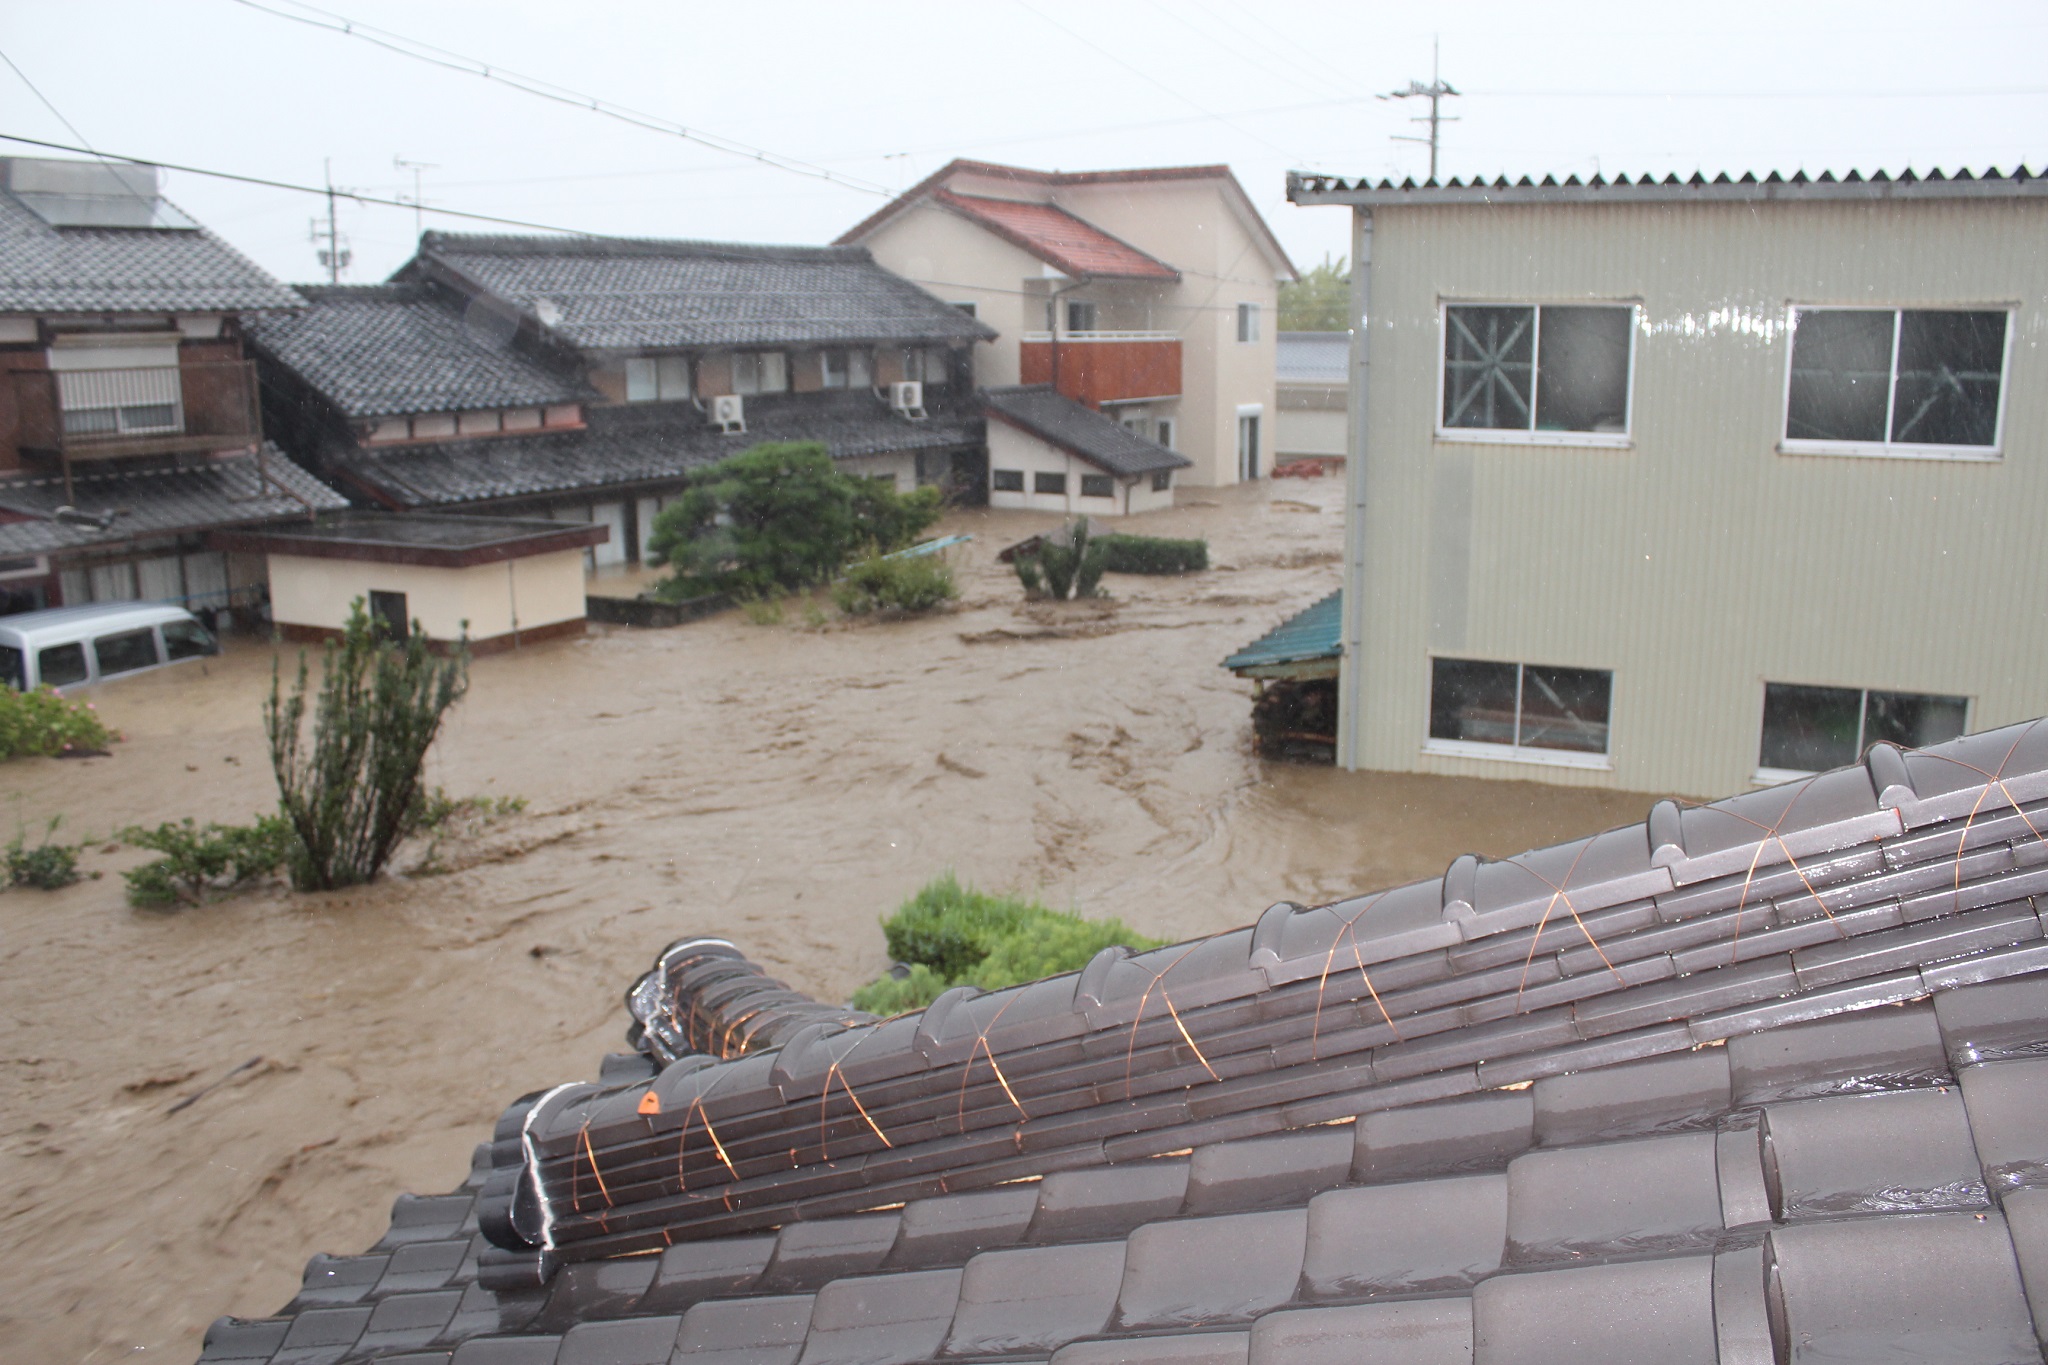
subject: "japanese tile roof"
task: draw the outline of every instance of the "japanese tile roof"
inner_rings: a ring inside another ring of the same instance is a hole
[[[256,351],[293,372],[350,419],[576,402],[597,397],[586,385],[551,370],[514,349],[502,326],[468,317],[461,303],[418,284],[369,286],[298,286],[310,306],[300,313],[251,319],[244,333]]]
[[[84,313],[252,310],[290,308],[299,305],[298,296],[212,234],[203,229],[54,227],[5,189],[0,189],[0,312],[52,315]]]
[[[1179,281],[1180,271],[1053,204],[989,198],[939,190],[932,198],[1068,275],[1083,278]]]
[[[1876,745],[1864,764],[1696,808],[1659,801],[1641,823],[1498,862],[1460,857],[1442,877],[1321,907],[1276,904],[1245,929],[1139,955],[1108,949],[1080,972],[986,994],[960,987],[921,1012],[879,1022],[790,993],[716,939],[676,943],[628,996],[637,1053],[609,1059],[595,1084],[565,1084],[513,1104],[453,1195],[398,1201],[389,1233],[364,1256],[313,1259],[302,1292],[274,1319],[216,1322],[202,1360],[327,1365],[397,1356],[414,1365],[906,1365],[933,1360],[1249,1365],[1360,1360],[1520,1362],[2033,1361],[2048,1317],[2048,952],[2037,898],[2048,892],[2048,721],[1911,752]]]
[[[662,481],[767,441],[820,440],[834,459],[892,453],[957,449],[976,445],[979,437],[972,423],[938,417],[917,422],[897,415],[867,391],[746,399],[747,432],[721,435],[691,404],[597,405],[586,410],[586,430],[415,445],[338,448],[330,455],[337,477],[395,507],[447,506]]]
[[[1341,385],[1348,383],[1350,336],[1347,332],[1304,332],[1282,331],[1276,337],[1276,378],[1280,384],[1303,383]]]
[[[347,506],[347,500],[294,463],[272,445],[260,465],[255,454],[242,454],[192,464],[140,466],[115,461],[105,473],[74,470],[72,497],[67,497],[63,478],[33,474],[0,476],[0,512],[26,514],[27,520],[0,521],[0,555],[37,555],[153,537],[305,517],[313,510],[332,510]],[[67,505],[94,519],[114,514],[105,528],[83,519],[52,519]]]
[[[1113,420],[1054,391],[1049,384],[986,388],[981,395],[988,413],[1116,475],[1131,476],[1188,466],[1193,462],[1157,442],[1138,435]]]
[[[1334,592],[1290,618],[1257,640],[1225,659],[1223,666],[1234,671],[1263,668],[1305,661],[1336,658],[1341,652],[1341,610],[1342,592]]]
[[[1294,204],[1346,204],[1363,207],[1472,204],[1672,202],[1844,201],[2032,198],[2048,195],[2048,181],[2021,164],[2008,174],[1992,168],[1981,171],[1875,172],[1867,176],[1852,170],[1838,177],[1831,172],[1755,175],[1650,175],[1555,179],[1547,174],[1538,182],[1527,176],[1426,181],[1353,178],[1295,171],[1287,173],[1287,196]]]
[[[994,338],[994,331],[879,265],[860,247],[755,246],[684,241],[487,236],[430,232],[422,236],[418,258],[406,270],[444,279],[466,293],[487,295],[511,305],[570,346],[594,350],[864,343],[963,343]]]

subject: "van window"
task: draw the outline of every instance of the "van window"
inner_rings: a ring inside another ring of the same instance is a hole
[[[38,652],[38,671],[40,683],[54,687],[62,687],[86,681],[89,675],[83,645],[75,642],[44,648]]]
[[[102,637],[93,641],[99,674],[102,678],[159,664],[154,630],[146,628]]]
[[[176,620],[165,623],[161,628],[168,662],[213,655],[219,652],[219,647],[210,632],[194,621]]]
[[[24,654],[20,649],[9,645],[0,645],[0,683],[18,690],[23,690],[25,686],[23,675]]]

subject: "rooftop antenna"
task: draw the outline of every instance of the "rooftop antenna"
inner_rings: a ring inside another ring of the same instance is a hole
[[[1404,99],[1412,97],[1426,97],[1429,101],[1428,115],[1411,118],[1411,123],[1428,123],[1429,131],[1426,137],[1411,135],[1396,135],[1391,139],[1426,144],[1429,150],[1429,179],[1433,184],[1438,177],[1440,123],[1461,120],[1439,113],[1442,98],[1459,96],[1460,92],[1441,79],[1439,72],[1439,40],[1432,38],[1432,81],[1426,86],[1412,79],[1406,89],[1379,96],[1380,99]]]
[[[328,271],[330,284],[338,284],[341,272],[350,264],[352,254],[347,247],[347,238],[338,231],[336,212],[336,188],[331,181],[331,158],[323,160],[325,190],[327,211],[324,223],[318,217],[310,221],[309,240],[315,244],[326,243],[317,253],[318,262]]]
[[[410,201],[415,208],[416,226],[416,237],[423,235],[423,210],[425,202],[422,193],[422,173],[427,170],[440,169],[440,165],[436,163],[423,163],[409,160],[393,155],[393,166],[398,169],[411,171],[413,178],[413,193]]]

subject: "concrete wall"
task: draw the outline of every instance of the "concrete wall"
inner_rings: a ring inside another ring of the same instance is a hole
[[[1347,766],[1533,779],[1711,796],[1742,789],[1757,769],[1765,681],[1967,696],[1972,730],[2048,714],[2048,611],[2040,600],[2042,512],[2048,493],[2048,203],[1987,200],[1967,202],[1538,206],[1379,209],[1372,224],[1366,420],[1352,438],[1342,761]],[[1792,303],[1949,307],[2013,305],[2001,456],[1990,460],[1781,454]],[[1493,444],[1436,434],[1442,301],[1471,300],[1638,302],[1631,436],[1622,444]],[[1432,655],[1613,670],[1610,761],[1604,768],[1563,768],[1425,753]],[[1364,311],[1367,274],[1354,273],[1354,313]]]
[[[1170,507],[1173,500],[1172,490],[1153,491],[1149,474],[1132,481],[1112,477],[1113,496],[1095,497],[1081,495],[1081,478],[1105,473],[1097,466],[1002,421],[991,419],[987,428],[991,470],[1022,470],[1025,485],[1024,492],[998,492],[991,488],[989,506],[999,509],[1040,511],[1100,517],[1119,516]],[[1034,493],[1034,475],[1040,472],[1064,474],[1067,488],[1064,495]]]
[[[278,625],[335,630],[345,625],[352,602],[374,590],[405,593],[408,611],[435,640],[457,640],[465,631],[473,642],[584,618],[584,561],[581,551],[570,550],[491,564],[455,569],[276,554],[268,555],[272,614]]]

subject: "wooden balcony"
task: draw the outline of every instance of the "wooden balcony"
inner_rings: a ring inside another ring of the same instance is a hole
[[[1093,409],[1106,402],[1177,397],[1181,390],[1182,345],[1176,334],[1161,332],[1100,332],[1063,333],[1057,340],[1057,365],[1053,340],[1047,333],[1028,333],[1020,338],[1020,380],[1026,384],[1053,383],[1058,392]]]
[[[24,457],[57,460],[68,465],[79,461],[242,448],[260,443],[261,429],[254,364],[247,361],[215,361],[149,368],[12,372],[17,445]]]

